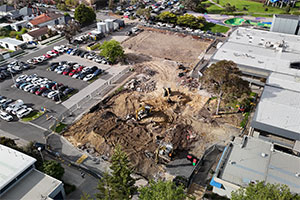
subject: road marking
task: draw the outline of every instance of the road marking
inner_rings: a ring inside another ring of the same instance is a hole
[[[88,156],[85,154],[83,154],[76,162],[77,164],[81,164]]]

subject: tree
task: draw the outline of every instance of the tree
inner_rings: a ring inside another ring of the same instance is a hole
[[[182,3],[186,9],[192,10],[195,11],[195,9],[197,6],[197,5],[201,3],[199,0],[185,0],[183,1],[182,2]]]
[[[81,4],[75,8],[74,18],[81,24],[86,25],[91,23],[96,19],[96,15],[94,11],[91,7],[88,7],[83,4]]]
[[[270,199],[283,200],[300,200],[300,196],[297,194],[292,194],[289,189],[287,185],[273,184],[268,183],[266,184],[262,181],[255,184],[250,184],[245,188],[241,188],[236,191],[233,191],[231,195],[231,200],[253,200],[251,199],[260,200]]]
[[[100,47],[101,50],[100,55],[106,57],[111,63],[115,63],[120,60],[124,58],[124,51],[122,47],[118,41],[114,40],[109,40],[111,41],[105,41]]]
[[[27,33],[29,31],[24,27],[23,27],[20,32],[22,34]]]
[[[160,13],[158,16],[159,20],[163,21],[164,22],[175,24],[177,20],[177,16],[174,14],[168,11],[167,11]]]
[[[140,192],[139,199],[142,200],[172,200],[176,199],[177,200],[185,200],[187,197],[187,195],[184,191],[184,190],[183,186],[178,186],[178,187],[171,181],[165,181],[167,182],[161,181],[155,182],[151,180],[149,186],[142,187],[139,191]]]
[[[285,8],[285,12],[288,13],[290,12],[291,8],[290,4],[289,6],[288,4]]]
[[[61,165],[61,164],[53,160],[48,160],[50,161],[45,161],[43,164],[43,172],[57,179],[61,180],[63,176],[64,172],[64,168]]]
[[[211,65],[204,73],[203,77],[201,79],[202,84],[206,87],[208,91],[213,92],[218,98],[218,102],[217,106],[216,115],[219,115],[219,110],[221,99],[223,99],[227,102],[231,102],[241,97],[244,93],[249,94],[250,92],[249,83],[241,78],[241,73],[236,64],[232,61],[223,60]]]
[[[67,39],[70,44],[72,39],[76,34],[76,33],[80,31],[80,26],[75,21],[71,21],[71,20],[67,23],[69,24],[65,24],[61,26],[55,26],[55,30],[56,29],[62,32],[65,35],[66,41]]]
[[[148,20],[150,18],[151,14],[151,8],[139,8],[136,13],[136,15],[143,17]]]
[[[97,188],[100,192],[96,194],[97,199],[114,200],[116,199],[121,200],[126,199],[130,199],[132,195],[136,192],[137,188],[134,185],[136,180],[132,178],[131,175],[133,171],[130,165],[127,154],[121,150],[121,146],[117,145],[114,152],[111,159],[112,166],[111,164],[112,175],[110,176],[106,173],[102,179],[100,181]]]
[[[115,6],[114,5],[114,0],[109,0],[108,2],[108,6],[110,10],[113,10]]]
[[[179,16],[177,19],[177,24],[187,27],[193,28],[197,28],[199,29],[203,27],[204,27],[204,26],[206,22],[205,18],[203,17],[198,17],[198,18],[193,15],[189,14],[184,14],[186,15]]]

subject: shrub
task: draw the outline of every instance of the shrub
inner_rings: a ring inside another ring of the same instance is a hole
[[[268,8],[265,8],[264,11],[268,11]]]
[[[15,38],[16,36],[16,31],[11,31],[9,34],[9,35],[11,38]]]

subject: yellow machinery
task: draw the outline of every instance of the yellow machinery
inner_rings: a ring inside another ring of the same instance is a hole
[[[152,110],[152,107],[148,105],[142,106],[144,105],[140,105],[140,106],[136,111],[136,120],[139,121],[144,118],[149,116]]]
[[[161,162],[167,163],[170,162],[173,155],[173,146],[174,145],[170,144],[162,143],[164,144],[160,144],[158,148],[155,151],[155,162],[158,163],[160,158]]]

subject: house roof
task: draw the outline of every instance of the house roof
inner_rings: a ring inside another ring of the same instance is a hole
[[[29,16],[33,14],[36,14],[37,13],[37,9],[35,8],[24,7],[20,9],[19,12],[21,15],[25,16]]]
[[[48,30],[48,27],[46,26],[38,29],[36,29],[27,33],[28,34],[33,37],[36,38],[43,35],[47,34]]]
[[[62,14],[50,13],[46,13],[42,14],[36,17],[29,22],[33,25],[38,25],[49,21],[54,20],[58,18],[63,16]]]
[[[0,11],[3,12],[8,12],[13,10],[15,9],[11,6],[7,5],[3,5],[1,6],[0,7]]]
[[[11,38],[2,38],[4,39],[0,39],[0,43],[6,43],[11,44],[15,46],[21,45],[26,43],[26,42]]]
[[[9,12],[7,16],[5,17],[11,17],[9,18],[15,19],[23,16],[18,12],[20,11],[14,10],[10,12]]]

